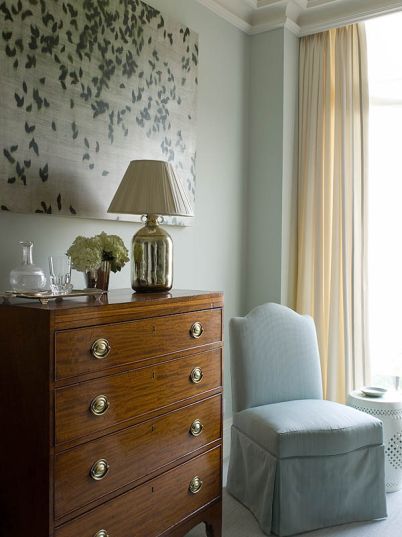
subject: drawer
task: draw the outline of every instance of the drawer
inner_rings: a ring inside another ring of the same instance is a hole
[[[55,514],[58,518],[103,496],[119,488],[147,475],[169,463],[221,437],[221,396],[218,395],[198,403],[193,404],[159,418],[124,430],[61,453],[55,457]],[[105,477],[101,475],[106,471]]]
[[[63,443],[93,433],[102,433],[105,428],[168,406],[174,403],[193,397],[222,385],[221,349],[214,350],[127,372],[85,382],[55,391],[55,443]]]
[[[221,449],[218,447],[132,490],[94,509],[88,513],[65,524],[55,531],[55,537],[96,537],[102,535],[101,530],[111,537],[155,537],[161,534],[168,528],[179,522],[211,501],[221,496],[221,474],[220,469]],[[198,477],[203,482],[199,491],[195,493],[190,492],[189,487],[194,477]]]
[[[62,331],[56,333],[55,340],[56,379],[68,378],[86,373],[97,372],[115,366],[132,363],[152,357],[159,356],[221,341],[222,337],[221,327],[222,319],[221,309],[214,309],[195,312],[165,316],[115,324],[98,326],[87,328]]]

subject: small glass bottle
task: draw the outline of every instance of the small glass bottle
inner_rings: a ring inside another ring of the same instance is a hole
[[[20,241],[19,243],[22,247],[22,263],[10,272],[10,283],[13,291],[21,293],[28,292],[41,292],[46,286],[47,281],[43,270],[39,267],[33,264],[32,255],[33,242],[29,241]]]

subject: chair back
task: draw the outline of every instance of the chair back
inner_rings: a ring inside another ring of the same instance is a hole
[[[232,318],[229,324],[233,411],[238,412],[245,409],[273,403],[304,399],[322,399],[322,382],[318,346],[314,322],[311,317],[299,314],[284,306],[272,303],[268,303],[254,308],[245,318]]]

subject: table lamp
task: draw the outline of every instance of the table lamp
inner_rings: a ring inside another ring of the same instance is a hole
[[[129,165],[109,207],[108,212],[113,213],[137,215],[142,215],[142,221],[146,224],[134,236],[132,240],[131,261],[131,281],[133,290],[137,292],[167,292],[172,288],[173,280],[173,244],[170,235],[160,225],[163,221],[162,216],[193,216],[192,207],[184,188],[170,163],[164,161],[148,160],[133,160]]]

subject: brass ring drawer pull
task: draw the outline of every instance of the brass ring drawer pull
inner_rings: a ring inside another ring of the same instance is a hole
[[[104,338],[100,338],[96,340],[92,343],[91,349],[91,353],[94,358],[101,360],[106,358],[109,354],[111,350],[111,346],[108,340]]]
[[[203,425],[199,419],[195,419],[191,425],[190,430],[191,435],[192,435],[195,437],[199,436],[202,433],[203,429]]]
[[[203,375],[202,369],[199,367],[195,367],[191,372],[190,376],[191,380],[194,384],[201,382]]]
[[[107,411],[110,405],[108,398],[104,395],[99,395],[92,400],[90,404],[90,410],[93,415],[98,416],[104,415]]]
[[[109,534],[103,529],[99,530],[94,536],[95,537],[109,537]]]
[[[109,471],[110,466],[109,465],[106,459],[101,459],[96,462],[95,462],[91,468],[90,473],[91,478],[95,480],[95,481],[99,481],[105,478]]]
[[[197,339],[201,337],[204,331],[203,327],[201,323],[197,321],[191,326],[190,330],[190,334],[192,338]]]
[[[203,485],[203,481],[198,477],[200,476],[196,476],[192,478],[189,485],[189,491],[193,494],[197,494],[201,489]]]

